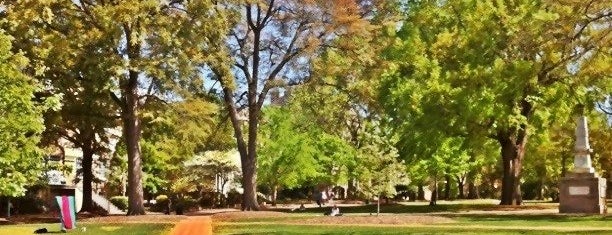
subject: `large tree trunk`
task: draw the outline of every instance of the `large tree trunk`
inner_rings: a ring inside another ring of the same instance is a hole
[[[138,114],[139,105],[138,82],[139,72],[130,68],[128,72],[128,79],[122,84],[122,91],[124,102],[122,109],[122,116],[124,128],[124,134],[126,143],[128,159],[128,208],[127,215],[141,215],[145,214],[144,206],[143,202],[144,200],[142,180],[142,174],[141,155],[139,143],[141,134],[140,124]],[[138,41],[133,38],[132,31],[133,26],[125,25],[124,30],[126,38],[127,56],[130,62],[140,57],[141,45]]]
[[[243,177],[242,184],[244,189],[243,198],[242,210],[259,210],[259,205],[257,199],[257,154],[256,150],[257,146],[257,130],[259,119],[259,115],[260,109],[257,107],[255,94],[257,87],[250,87],[249,94],[253,90],[249,97],[249,115],[248,138],[247,154],[246,157],[242,162]]]
[[[465,183],[465,178],[459,177],[457,177],[458,190],[459,194],[458,197],[461,199],[465,199],[464,189]]]
[[[470,170],[472,171],[468,172],[466,179],[468,186],[468,191],[467,198],[470,199],[476,199],[480,198],[479,191],[478,193],[479,190],[476,184],[476,176],[477,174],[475,170]]]
[[[467,198],[470,199],[479,199],[480,197],[478,188],[474,181],[474,179],[470,179],[468,183],[468,193]]]
[[[544,182],[544,177],[541,177],[538,181],[538,183],[536,197],[537,200],[543,200],[544,198],[543,192]]]
[[[241,209],[244,210],[258,210],[259,208],[256,196],[256,179],[255,175],[256,171],[256,160],[247,150],[247,145],[244,140],[242,130],[242,124],[238,117],[238,113],[233,98],[233,90],[222,80],[226,78],[220,78],[223,87],[224,97],[224,101],[228,110],[234,133],[237,144],[237,148],[239,152],[241,159],[242,180],[241,180],[243,188],[242,202]],[[256,145],[250,146],[251,141],[250,140],[248,148],[256,147]],[[249,128],[249,137],[251,134],[251,128]],[[251,121],[249,119],[249,125],[251,125]]]
[[[353,177],[351,177],[348,182],[348,184],[346,192],[346,199],[354,200],[357,196],[357,180]]]
[[[524,129],[517,135],[520,137],[515,137],[507,132],[500,132],[498,136],[498,140],[501,146],[501,154],[503,165],[502,192],[500,205],[521,205],[522,201],[520,185],[520,181],[522,166],[522,162],[525,151],[525,146],[527,137]]]
[[[273,186],[272,193],[272,206],[276,206],[278,204],[276,204],[278,192],[278,186],[274,185],[276,186]]]
[[[434,179],[433,191],[432,192],[429,205],[431,206],[435,206],[437,204],[438,194],[438,188],[437,179]]]
[[[418,189],[417,196],[416,200],[419,200],[424,201],[425,199],[425,193],[423,188],[423,184],[421,182],[418,186]]]
[[[242,210],[248,210],[246,211],[255,210],[259,210],[259,206],[257,201],[256,180],[256,162],[255,164],[256,159],[251,158],[244,162],[242,168],[243,172],[243,176],[242,183],[244,189],[243,196],[242,206]]]
[[[245,156],[241,159],[242,163],[243,176],[242,183],[244,190],[242,208],[242,210],[259,210],[259,205],[257,201],[257,143],[257,133],[260,109],[266,94],[266,90],[261,91],[259,101],[257,96],[258,91],[260,56],[260,49],[261,31],[263,27],[253,27],[254,23],[252,22],[250,6],[247,9],[247,19],[250,23],[251,28],[253,28],[253,48],[251,78],[248,82],[248,86],[247,95],[249,116],[248,125],[248,133],[247,148]]]
[[[143,193],[142,176],[141,155],[139,143],[141,132],[138,114],[138,102],[137,85],[138,73],[135,71],[129,71],[129,80],[125,86],[124,91],[124,95],[126,102],[124,109],[123,119],[124,125],[124,133],[126,141],[128,160],[128,215],[141,215],[145,214],[143,202],[144,198]]]
[[[451,178],[449,174],[447,174],[443,177],[445,178],[444,199],[446,200],[450,200],[451,181]]]
[[[81,212],[94,212],[94,206],[92,198],[92,188],[93,174],[92,170],[93,160],[93,150],[90,142],[88,141],[82,145],[81,148],[83,155],[81,166],[82,166],[82,171],[83,179],[82,183],[83,187],[83,192],[82,205]]]
[[[523,123],[518,128],[510,128],[503,130],[499,130],[497,134],[497,140],[500,144],[501,148],[501,154],[503,165],[503,171],[501,205],[522,205],[522,197],[520,184],[522,165],[522,161],[524,157],[528,133],[527,128],[527,124]],[[520,104],[520,114],[528,120],[533,112],[533,106],[525,97]]]

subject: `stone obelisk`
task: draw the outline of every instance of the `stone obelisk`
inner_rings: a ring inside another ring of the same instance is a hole
[[[561,179],[560,186],[560,196],[559,213],[585,213],[604,214],[607,212],[606,203],[606,179],[599,177],[592,166],[591,157],[592,150],[589,145],[587,119],[583,115],[577,119],[577,125],[575,134],[576,138],[574,150],[574,170]]]

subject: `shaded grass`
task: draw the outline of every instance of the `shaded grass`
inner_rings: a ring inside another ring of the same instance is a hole
[[[548,204],[541,203],[518,206],[502,206],[494,204],[473,204],[458,203],[454,204],[439,204],[435,206],[431,206],[424,204],[381,204],[381,213],[424,213],[445,212],[454,213],[452,212],[472,211],[476,210],[483,211],[525,210],[528,209],[548,209],[557,208],[557,205],[552,203]],[[377,204],[368,204],[370,205],[357,206],[341,207],[341,213],[375,213],[377,209]],[[330,211],[330,204],[323,207],[307,208],[303,211],[289,211],[291,210],[286,208],[274,209],[269,210],[293,213],[309,213],[322,214]]]
[[[551,215],[502,215],[480,214],[447,214],[443,215],[434,215],[436,216],[447,217],[456,221],[448,224],[460,226],[471,225],[494,226],[523,227],[540,227],[544,226],[563,227],[593,227],[608,228],[612,230],[612,216],[593,215],[587,216]],[[316,214],[304,214],[300,216],[249,218],[239,218],[231,220],[231,222],[242,223],[299,223],[302,219],[319,217],[322,215]],[[363,216],[359,214],[348,214],[344,216]],[[380,216],[394,216],[388,214]]]
[[[215,227],[214,234],[330,234],[387,234],[553,234],[610,234],[610,231],[582,231],[578,232],[574,231],[563,232],[559,231],[555,231],[520,229],[506,229],[484,228],[462,228],[418,227],[380,227],[342,226],[302,225],[261,224],[260,224],[244,224],[240,225],[226,225]]]
[[[456,222],[440,224],[423,224],[380,226],[373,224],[350,225],[346,224],[329,225],[313,224],[299,224],[302,218],[320,217],[320,214],[305,213],[298,217],[292,216],[268,218],[244,218],[227,223],[222,223],[215,227],[215,234],[612,234],[612,217],[597,215],[562,215],[558,214],[542,215],[506,215],[484,214],[453,214],[435,215],[454,219]],[[397,216],[393,214],[386,214],[380,216]],[[348,214],[345,216],[355,216],[361,214]]]
[[[557,227],[593,227],[608,228],[612,231],[612,217],[599,215],[583,216],[553,215],[488,215],[483,214],[479,215],[445,215],[448,217],[455,219],[458,224],[469,225],[499,226],[528,227],[552,226]]]
[[[68,234],[76,234],[99,235],[107,234],[122,235],[150,235],[167,234],[174,225],[172,224],[162,224],[158,223],[154,224],[128,223],[130,224],[122,223],[102,223],[98,224],[88,223],[77,224],[77,228],[73,230],[68,231]],[[59,223],[52,224],[32,224],[6,225],[0,226],[0,234],[13,235],[32,234],[36,229],[45,228],[51,233],[61,233]],[[84,226],[87,231],[81,231]]]

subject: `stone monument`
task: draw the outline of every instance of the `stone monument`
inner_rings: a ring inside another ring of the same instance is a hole
[[[580,116],[577,121],[576,134],[576,140],[574,150],[575,154],[574,159],[574,170],[561,179],[560,186],[560,194],[559,213],[586,213],[603,214],[607,213],[606,200],[606,179],[599,177],[592,166],[590,154],[592,150],[589,146],[587,120],[585,116]]]

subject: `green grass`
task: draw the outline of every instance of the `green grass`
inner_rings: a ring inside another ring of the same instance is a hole
[[[498,226],[531,227],[552,227],[597,227],[610,229],[612,234],[612,217],[608,216],[578,216],[556,215],[458,215],[456,216],[445,216],[455,219],[460,224],[467,225],[474,224],[486,226]]]
[[[557,215],[492,215],[488,214],[466,215],[442,215],[456,221],[451,223],[437,224],[393,225],[389,226],[365,225],[356,226],[344,225],[297,225],[302,218],[321,216],[313,214],[301,214],[300,217],[291,216],[278,218],[248,218],[221,224],[215,228],[215,234],[612,234],[612,217],[606,216],[579,216]],[[357,214],[349,214],[346,216],[354,216]],[[393,216],[391,213],[383,216]]]
[[[129,223],[131,224],[114,223],[104,224],[83,223],[77,224],[77,228],[73,230],[68,231],[68,234],[76,234],[99,235],[111,234],[116,235],[152,235],[167,234],[173,226],[173,224],[151,224]],[[31,224],[9,225],[4,225],[0,226],[0,234],[13,235],[31,235],[36,229],[45,228],[51,233],[61,233],[59,223],[55,223],[53,224]],[[81,231],[84,226],[87,231]]]
[[[440,203],[435,206],[430,206],[425,203],[412,203],[408,204],[381,204],[381,213],[421,213],[444,212],[449,212],[449,213],[465,211],[484,210],[501,210],[505,208],[511,209],[516,208],[520,208],[521,210],[528,209],[550,209],[557,208],[558,204],[548,203],[538,203],[528,204],[521,206],[500,206],[496,204],[456,203]],[[368,204],[370,205],[357,206],[341,207],[341,213],[375,213],[377,208],[377,204]],[[329,211],[331,205],[325,205],[327,206],[312,208],[307,208],[303,211],[294,211],[290,213],[309,213],[322,214]],[[290,212],[289,209],[284,208],[282,209],[271,209],[273,210],[285,212]]]
[[[329,235],[362,234],[454,234],[610,234],[612,231],[559,231],[541,230],[519,229],[480,228],[443,227],[393,227],[341,226],[329,225],[325,226],[319,225],[292,225],[270,224],[241,224],[239,225],[228,225],[220,226],[215,228],[215,234],[325,234]]]

